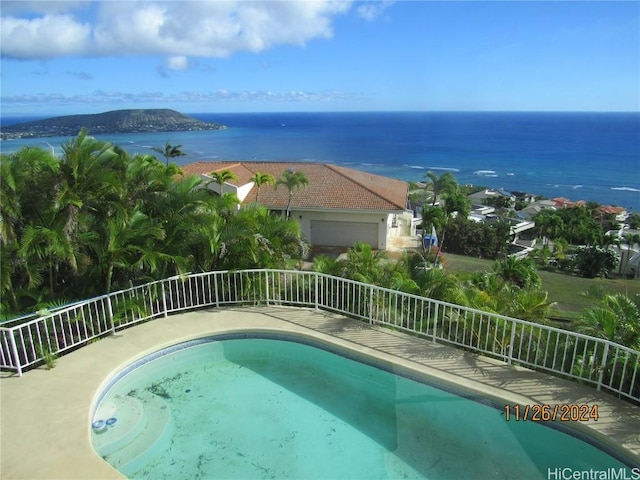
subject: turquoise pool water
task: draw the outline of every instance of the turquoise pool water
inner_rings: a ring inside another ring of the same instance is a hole
[[[505,421],[504,411],[485,402],[475,401],[304,343],[270,338],[211,338],[167,349],[134,364],[115,377],[99,400],[93,418],[92,438],[95,450],[130,479],[296,478],[366,479],[399,478],[455,479],[547,478],[548,469],[601,470],[626,467],[623,463],[586,442],[548,426],[527,422]]]

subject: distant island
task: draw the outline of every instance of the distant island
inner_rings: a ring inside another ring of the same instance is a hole
[[[166,109],[131,109],[129,110],[118,110],[95,114],[62,116],[1,127],[0,136],[1,140],[28,138],[68,136],[75,136],[82,128],[86,128],[91,135],[102,134],[125,133],[164,132],[191,131],[220,130],[226,129],[226,125],[203,122],[174,110]]]

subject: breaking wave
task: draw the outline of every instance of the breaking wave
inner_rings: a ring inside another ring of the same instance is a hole
[[[429,170],[437,170],[455,172],[460,172],[460,170],[459,168],[449,167],[442,167],[434,166],[430,166],[426,168]]]
[[[611,190],[623,191],[640,192],[640,189],[636,188],[623,186],[624,187],[611,187]]]
[[[498,176],[495,170],[478,170],[473,173],[478,176],[489,177],[496,177]]]

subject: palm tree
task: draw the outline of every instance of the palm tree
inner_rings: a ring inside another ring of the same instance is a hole
[[[432,202],[430,208],[423,208],[422,219],[423,235],[430,235],[434,229],[439,232],[438,241],[438,248],[441,252],[444,243],[446,227],[454,211],[463,210],[458,213],[466,218],[469,211],[469,202],[460,190],[457,181],[451,172],[446,172],[439,176],[431,171],[427,171],[424,176],[427,181],[426,189],[432,192]],[[435,206],[438,198],[445,197],[445,202],[437,208]],[[438,263],[439,257],[437,254],[433,264],[435,268]]]
[[[470,211],[470,201],[462,192],[457,183],[449,184],[447,180],[447,191],[442,194],[445,195],[445,201],[443,207],[445,213],[444,220],[444,224],[442,225],[441,234],[439,241],[439,250],[442,251],[445,239],[446,227],[456,211],[458,218],[466,219],[469,215]],[[440,256],[436,256],[433,266],[437,266]]]
[[[510,307],[506,310],[497,312],[505,315],[518,318],[524,320],[540,322],[546,321],[548,317],[550,309],[556,304],[548,300],[548,292],[535,288],[529,288],[525,289],[516,289],[512,290],[512,298],[510,302],[499,302]]]
[[[93,226],[103,221],[115,210],[113,206],[120,202],[120,195],[125,171],[123,159],[111,145],[88,136],[86,130],[82,129],[76,138],[71,139],[64,145],[62,158],[58,159],[43,151],[38,155],[35,149],[20,151],[14,162],[9,158],[3,162],[3,173],[8,180],[3,185],[3,194],[13,189],[12,201],[7,203],[3,197],[3,237],[10,238],[16,243],[8,250],[18,256],[9,265],[18,268],[13,271],[13,284],[18,288],[37,289],[44,281],[44,275],[48,277],[48,288],[39,297],[46,301],[48,296],[60,295],[61,289],[74,290],[76,282],[87,284],[78,280],[80,267],[85,267],[90,260],[83,247],[84,241],[94,230]],[[18,214],[20,218],[18,224],[13,224],[12,214]],[[29,179],[23,178],[22,173],[29,172]]]
[[[602,338],[636,349],[640,349],[640,311],[637,304],[625,295],[620,294],[614,295],[604,295],[600,305],[586,310],[576,323],[576,330],[581,333]]]
[[[219,195],[222,196],[223,192],[223,187],[224,183],[232,180],[237,181],[238,177],[234,173],[227,169],[223,169],[225,170],[217,171],[213,172],[210,174],[213,179],[212,182],[219,184]]]
[[[431,244],[428,249],[424,241],[426,235],[432,236],[434,230],[441,233],[446,221],[446,217],[444,209],[431,206],[432,207],[423,208],[422,213],[422,220],[423,240],[422,245],[425,255],[430,252]],[[432,244],[436,239],[431,239]]]
[[[122,276],[130,280],[140,277],[141,272],[154,272],[158,267],[163,257],[156,241],[164,238],[164,231],[153,223],[150,218],[139,211],[134,211],[129,218],[120,218],[116,216],[107,219],[94,237],[90,245],[96,258],[96,268],[102,283],[102,291],[110,293],[116,273],[121,272]]]
[[[163,278],[173,274],[178,274],[201,269],[201,263],[207,263],[206,255],[201,247],[208,242],[207,226],[215,222],[217,216],[216,210],[220,197],[201,187],[203,181],[194,175],[185,177],[169,178],[163,190],[153,197],[151,202],[146,205],[144,213],[154,220],[154,224],[163,230],[164,236],[158,244],[157,250],[164,254],[166,260],[161,263],[158,276]]]
[[[29,280],[29,287],[33,289],[39,287],[42,282],[42,265],[47,266],[49,294],[53,296],[56,289],[55,273],[60,262],[67,262],[73,270],[77,270],[77,250],[72,242],[60,226],[55,224],[55,213],[50,210],[47,223],[54,222],[50,225],[37,225],[31,224],[26,227],[23,234],[19,254],[24,259]]]
[[[451,172],[446,172],[439,176],[435,173],[431,171],[425,172],[424,178],[427,182],[426,189],[431,191],[433,195],[432,202],[432,207],[435,206],[439,196],[451,192],[457,184],[457,182],[454,176]]]
[[[518,258],[511,256],[495,262],[493,269],[494,273],[505,281],[511,283],[519,288],[534,287],[539,287],[541,284],[541,280],[538,274],[534,261],[529,258]]]
[[[344,265],[345,276],[360,282],[373,284],[387,287],[385,281],[385,272],[389,263],[385,252],[381,251],[375,251],[370,244],[361,242],[356,242],[353,247],[348,250],[346,259]]]
[[[276,180],[274,176],[270,174],[264,174],[259,172],[255,172],[251,179],[256,186],[257,187],[256,198],[255,202],[258,203],[259,201],[259,195],[261,186],[265,184],[274,184]]]
[[[551,213],[537,216],[535,220],[539,234],[543,236],[543,245],[547,245],[549,243],[549,239],[553,239],[557,238],[564,228],[564,221],[559,215]]]
[[[297,221],[285,218],[279,215],[272,215],[264,206],[257,204],[253,204],[242,210],[240,214],[247,214],[251,216],[255,231],[253,235],[256,241],[257,258],[258,262],[255,266],[265,268],[281,268],[295,260],[306,258],[309,250],[309,246],[302,235],[300,225]]]
[[[166,191],[174,181],[180,181],[179,176],[183,178],[181,169],[174,164],[166,166],[155,157],[151,155],[136,155],[127,162],[126,179],[124,183],[125,191],[121,198],[125,203],[124,208],[134,209],[138,204],[141,210],[146,214],[154,218],[161,214],[161,207],[157,207],[158,198],[166,195]]]
[[[460,305],[466,305],[468,302],[463,284],[460,281],[455,275],[446,272],[440,269],[434,268],[427,270],[414,270],[412,273],[413,280],[417,283],[423,296]]]
[[[167,139],[164,148],[154,147],[151,149],[161,154],[165,157],[167,167],[169,164],[169,158],[175,158],[180,156],[184,156],[188,155],[181,150],[182,145],[172,146]]]
[[[24,218],[36,215],[49,205],[52,196],[56,189],[57,176],[60,170],[60,160],[50,155],[49,151],[41,148],[25,147],[12,154],[1,156],[0,185],[0,245],[4,246],[20,237],[25,224]],[[33,192],[39,192],[35,196]]]
[[[297,172],[292,169],[284,171],[281,178],[277,180],[276,185],[275,183],[276,188],[280,185],[284,185],[288,190],[288,201],[286,209],[286,217],[290,216],[290,206],[292,198],[292,194],[294,189],[299,189],[303,187],[307,187],[309,184],[309,179],[301,172]]]
[[[116,150],[111,143],[98,140],[88,135],[86,129],[82,129],[79,134],[64,145],[55,205],[61,215],[65,217],[65,231],[69,236],[76,232],[82,221],[80,217],[84,215],[89,215],[94,219],[101,221],[110,216],[121,202],[122,188],[125,181],[127,156]]]

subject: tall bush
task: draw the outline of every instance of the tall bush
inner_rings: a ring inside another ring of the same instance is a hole
[[[604,277],[608,275],[612,270],[616,268],[619,262],[619,257],[614,251],[610,249],[593,245],[591,246],[581,246],[576,249],[575,257],[576,267],[581,276],[587,278],[594,278],[598,276]]]

